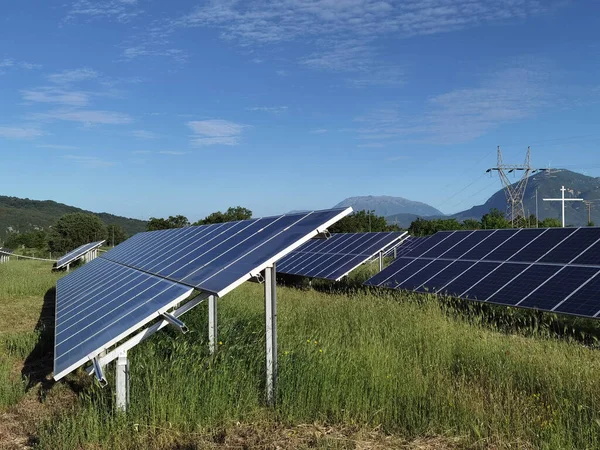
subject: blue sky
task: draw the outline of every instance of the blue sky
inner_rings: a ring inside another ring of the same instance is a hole
[[[353,195],[394,195],[429,203],[449,214],[482,202],[500,187],[499,181],[483,173],[496,162],[496,145],[503,148],[506,162],[521,163],[530,144],[534,167],[563,167],[600,177],[600,76],[600,3],[596,1],[472,0],[274,0],[246,1],[68,0],[54,1],[5,2],[0,9],[0,151],[2,158],[1,194],[55,200],[88,209],[141,218],[183,214],[194,220],[214,211],[237,205],[247,206],[259,216],[299,209],[323,209]]]

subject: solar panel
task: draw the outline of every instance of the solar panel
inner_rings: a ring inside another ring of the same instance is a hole
[[[386,251],[385,255],[387,256],[395,254],[395,258],[402,256],[416,248],[423,243],[428,240],[431,236],[424,236],[420,237],[414,236],[409,236],[400,243],[399,245],[393,246],[388,250]]]
[[[597,294],[600,290],[600,258],[597,253],[600,248],[600,228],[589,227],[585,228],[459,231],[438,233],[422,245],[400,257],[389,266],[366,282],[366,285],[427,292],[444,293],[452,296],[507,305],[573,314],[589,317],[598,317],[600,313],[600,299]]]
[[[6,255],[11,255],[13,254],[13,250],[10,249],[5,247],[0,247],[0,253]]]
[[[93,250],[101,246],[106,240],[99,241],[85,244],[69,252],[63,256],[57,261],[56,265],[56,269],[61,268],[74,261],[78,259],[88,252]]]
[[[58,380],[87,361],[97,358],[99,354],[164,313],[189,296],[194,288],[222,296],[275,262],[351,212],[350,208],[287,215],[228,223],[140,233],[63,278],[57,283],[54,378]]]
[[[329,239],[313,239],[278,261],[278,272],[287,274],[326,279],[338,281],[355,269],[396,243],[405,236],[407,232],[372,232],[368,233],[333,233]]]
[[[119,341],[189,296],[193,289],[99,258],[97,258],[57,282],[57,290],[54,365],[54,378],[58,380],[90,359],[88,355],[95,355]]]

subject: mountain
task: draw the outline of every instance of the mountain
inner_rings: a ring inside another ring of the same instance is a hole
[[[368,210],[374,210],[375,214],[386,217],[399,214],[411,214],[417,216],[425,216],[444,215],[440,211],[433,207],[424,203],[409,200],[401,197],[383,196],[360,196],[347,198],[334,207],[346,207],[351,206],[355,211]]]
[[[566,170],[554,170],[546,172],[540,172],[530,177],[525,193],[524,202],[526,213],[535,214],[536,210],[536,189],[538,194],[538,215],[541,220],[549,217],[561,219],[561,202],[545,202],[542,198],[560,198],[561,194],[560,188],[564,185],[567,190],[565,198],[581,198],[585,200],[600,200],[600,178],[597,178]],[[496,208],[502,211],[506,211],[507,202],[504,190],[499,190],[482,205],[475,206],[465,211],[452,215],[459,220],[470,218],[479,219],[492,208]],[[567,225],[584,226],[588,221],[588,210],[583,202],[566,202],[565,214]],[[600,225],[600,203],[595,202],[592,211],[592,221]]]
[[[67,213],[82,212],[95,214],[106,224],[116,224],[122,226],[126,234],[130,236],[141,231],[146,231],[146,222],[141,220],[127,218],[106,213],[94,213],[75,207],[51,201],[41,201],[4,196],[0,196],[0,242],[11,232],[25,232],[38,229],[47,229],[53,225],[59,217]]]

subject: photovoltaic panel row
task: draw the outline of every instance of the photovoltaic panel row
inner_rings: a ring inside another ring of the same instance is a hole
[[[0,247],[0,253],[6,255],[11,255],[13,254],[13,250],[10,249],[5,247]]]
[[[395,253],[395,258],[402,256],[415,249],[422,244],[428,240],[432,236],[424,236],[420,237],[414,236],[409,236],[408,238],[401,242],[401,244],[393,248],[388,251],[386,256],[392,255]]]
[[[317,211],[209,225],[140,233],[100,257],[161,277],[222,296],[227,292],[251,277],[256,275],[271,262],[277,261],[316,235],[318,230],[326,228],[351,212],[351,208]]]
[[[58,380],[85,362],[94,358],[188,297],[195,286],[218,295],[223,295],[276,261],[352,211],[346,208],[213,225],[140,233],[63,278],[57,283],[54,368],[54,378]],[[178,283],[179,278],[187,283]],[[201,278],[193,278],[200,273]]]
[[[62,267],[76,260],[82,256],[86,253],[99,247],[105,242],[104,240],[85,244],[69,252],[63,256],[57,261],[56,266],[57,269]]]
[[[89,355],[95,355],[157,317],[161,313],[188,297],[193,289],[121,265],[101,258],[97,258],[57,281],[55,329],[54,378],[58,380],[87,361]]]
[[[406,232],[373,232],[369,233],[333,233],[329,239],[313,239],[280,260],[277,267],[278,272],[287,274],[326,279],[338,281],[352,271],[394,244],[405,236]]]
[[[598,317],[600,313],[600,265],[598,259],[600,228],[580,228],[573,229],[493,230],[483,230],[472,232],[447,232],[435,234],[436,239],[420,250],[419,255],[409,253],[404,257],[399,258],[384,270],[367,281],[367,285],[434,293],[446,294],[456,297],[520,307],[531,308],[589,317]]]

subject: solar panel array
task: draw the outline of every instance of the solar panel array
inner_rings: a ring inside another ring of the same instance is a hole
[[[407,233],[403,232],[372,232],[370,233],[334,233],[327,239],[313,239],[289,254],[278,262],[278,272],[287,274],[338,281],[355,269],[399,241]]]
[[[520,307],[537,309],[587,317],[599,317],[600,311],[600,228],[581,228],[527,229],[460,231],[437,233],[421,245],[398,258],[389,266],[366,282],[367,285],[426,292],[446,294],[456,297]]]
[[[395,254],[396,258],[404,255],[417,247],[428,240],[432,236],[424,236],[420,237],[414,236],[409,236],[399,245],[387,251],[387,255],[386,256]]]
[[[57,283],[54,367],[54,378],[58,380],[87,361],[97,357],[100,353],[145,325],[187,298],[194,288],[222,296],[275,262],[351,212],[351,207],[193,227],[140,233],[63,278]]]
[[[56,266],[57,269],[61,268],[83,256],[84,254],[101,246],[106,240],[99,241],[85,244],[69,252],[63,256],[57,261]]]
[[[8,255],[12,255],[13,254],[13,250],[10,249],[5,247],[0,247],[0,254]]]

